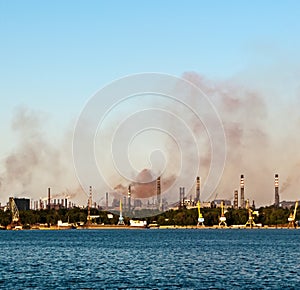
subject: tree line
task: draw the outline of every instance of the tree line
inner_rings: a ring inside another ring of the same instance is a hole
[[[197,209],[186,209],[184,208],[179,210],[171,210],[163,213],[155,217],[148,218],[150,223],[156,222],[160,225],[179,225],[181,226],[196,225],[198,221],[198,213]],[[256,224],[260,224],[270,226],[283,226],[288,224],[288,218],[291,210],[284,208],[277,208],[273,207],[262,207],[258,210],[259,214],[258,216],[254,216],[254,220]],[[237,209],[229,208],[225,214],[227,226],[236,225],[245,225],[248,220],[248,209]],[[200,210],[204,219],[204,225],[209,226],[219,225],[219,219],[221,215],[221,208],[204,208]],[[297,215],[300,220],[300,211],[297,211]]]
[[[72,224],[85,223],[87,220],[88,210],[75,207],[71,209],[47,210],[35,210],[19,211],[21,225],[29,227],[37,224],[52,225],[56,225],[59,220]],[[184,208],[177,210],[171,210],[158,214],[156,212],[146,211],[137,213],[135,216],[143,217],[149,215],[145,219],[149,225],[151,223],[156,223],[159,225],[176,225],[180,226],[197,225],[198,219],[198,213],[197,209],[189,209]],[[261,223],[262,225],[275,226],[283,226],[288,224],[288,216],[293,209],[280,208],[270,207],[261,207],[258,211],[260,216],[255,216],[254,219],[255,223]],[[245,225],[248,219],[248,210],[244,209],[238,209],[228,208],[226,214],[225,213],[227,226],[236,225]],[[117,213],[110,215],[109,212],[91,208],[91,215],[100,216],[93,220],[94,223],[110,225],[114,225],[118,223],[119,217]],[[221,208],[202,208],[201,212],[204,218],[204,224],[207,226],[211,226],[219,224],[219,218],[221,214]],[[5,211],[0,211],[0,225],[5,227],[11,223],[11,214],[9,210]],[[129,224],[130,217],[125,214],[124,218],[125,224]],[[297,210],[296,221],[298,216],[300,220],[300,210],[298,212]]]

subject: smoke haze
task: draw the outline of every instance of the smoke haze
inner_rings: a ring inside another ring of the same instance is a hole
[[[299,115],[297,111],[300,103],[300,89],[295,91],[295,99],[288,102],[288,106],[280,106],[278,100],[273,104],[267,90],[263,90],[258,86],[252,89],[239,80],[213,81],[193,72],[183,73],[183,78],[197,85],[209,98],[216,108],[224,125],[227,144],[227,158],[224,173],[216,192],[211,193],[212,197],[218,192],[218,196],[232,200],[234,190],[239,188],[239,174],[245,174],[245,199],[255,200],[257,205],[269,204],[274,202],[274,174],[279,173],[280,200],[299,199],[298,191],[300,178],[299,174],[300,164],[298,149],[300,145],[300,138],[296,133],[300,123]],[[3,170],[0,181],[1,200],[5,202],[9,196],[16,196],[25,195],[36,199],[46,196],[47,187],[51,187],[57,196],[69,196],[86,205],[86,195],[77,180],[72,161],[72,132],[67,132],[55,145],[51,141],[44,126],[46,119],[42,114],[23,107],[18,109],[12,121],[12,129],[17,138],[18,142],[9,155],[5,157],[2,163]],[[138,198],[148,198],[156,195],[156,181],[151,181],[155,175],[149,168],[143,168],[137,177],[137,182],[132,184],[132,195]],[[194,121],[192,131],[199,139],[201,146],[200,175],[203,181],[207,176],[209,169],[211,150],[209,141],[203,125]],[[166,141],[165,147],[169,154],[168,158],[169,162],[168,167],[162,176],[162,190],[169,187],[174,182],[176,173],[172,168],[172,163],[177,164],[179,157],[173,155],[173,145]],[[111,175],[113,186],[111,190],[104,186],[96,189],[97,194],[103,195],[108,190],[113,196],[114,193],[126,195],[129,183],[121,178]],[[174,107],[174,113],[183,114],[180,110]],[[189,172],[185,172],[185,176],[189,179]],[[193,159],[187,162],[195,162]]]
[[[10,196],[24,196],[36,199],[40,198],[44,199],[47,194],[47,188],[52,187],[52,198],[63,197],[73,198],[78,195],[82,195],[83,192],[77,180],[72,166],[71,143],[71,134],[66,131],[62,141],[54,145],[45,131],[46,117],[41,113],[33,111],[23,107],[17,109],[12,122],[12,129],[16,135],[18,142],[13,149],[11,153],[4,159],[3,164],[4,171],[1,175],[1,197],[3,201]]]

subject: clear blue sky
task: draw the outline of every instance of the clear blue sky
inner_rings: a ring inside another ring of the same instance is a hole
[[[287,58],[300,60],[300,1],[292,1],[159,1],[22,1],[0,0],[0,128],[1,132],[0,161],[10,150],[14,138],[10,128],[11,121],[15,108],[21,105],[36,110],[44,112],[52,118],[53,124],[58,124],[63,128],[68,128],[71,120],[76,118],[89,97],[101,87],[117,78],[133,73],[146,72],[162,72],[180,76],[184,71],[195,71],[212,79],[229,79],[252,66],[265,67]]]
[[[297,53],[300,47],[300,1],[29,1],[8,1],[0,0],[0,70],[1,122],[6,121],[9,114],[15,105],[22,104],[31,107],[67,116],[71,113],[75,114],[84,103],[86,98],[103,85],[117,78],[128,74],[149,71],[164,72],[177,75],[193,70],[210,77],[228,78],[242,70],[258,58],[261,50],[267,46],[280,47],[286,54]]]

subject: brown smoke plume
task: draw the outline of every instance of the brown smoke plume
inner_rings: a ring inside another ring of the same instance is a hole
[[[300,139],[297,133],[300,123],[298,110],[300,102],[298,86],[296,103],[290,102],[288,106],[274,107],[272,98],[259,88],[252,86],[248,87],[235,80],[221,81],[213,81],[193,72],[186,72],[183,77],[200,87],[216,107],[223,122],[227,141],[227,159],[223,177],[217,189],[220,197],[232,196],[233,190],[239,187],[239,174],[245,174],[245,198],[255,199],[257,204],[269,204],[274,201],[274,173],[279,173],[280,179],[284,181],[280,187],[280,199],[297,198],[300,176],[299,155]],[[3,172],[0,179],[0,190],[2,199],[7,200],[7,196],[27,192],[35,199],[46,195],[47,188],[51,187],[56,194],[63,193],[67,186],[73,197],[80,198],[86,204],[86,195],[78,184],[73,167],[71,152],[71,138],[69,134],[65,141],[54,144],[48,139],[43,125],[47,120],[42,114],[23,108],[18,109],[12,123],[12,129],[18,138],[18,142],[10,155],[6,157],[3,163]],[[200,157],[200,175],[203,184],[209,170],[211,150],[208,136],[206,135],[204,126],[191,117],[192,129],[199,142],[201,148]],[[147,198],[156,195],[156,181],[147,182],[152,173],[149,169],[145,169],[140,172],[137,181],[132,186],[132,193],[135,198]],[[178,164],[179,157],[173,155],[175,146],[166,143],[166,148],[169,155],[170,164],[162,177],[162,193],[176,178],[176,172],[171,170]],[[129,182],[112,177],[115,187],[115,192],[123,195],[127,194]],[[180,116],[182,112],[175,106],[167,108]],[[186,179],[191,178],[189,171],[183,173]],[[189,143],[185,142],[185,149],[189,151]],[[198,162],[189,157],[188,163]],[[103,192],[109,190],[104,187]],[[174,126],[171,122],[168,126]]]
[[[134,198],[145,198],[156,197],[157,191],[156,184],[156,180],[154,179],[153,181],[154,176],[151,170],[149,169],[143,169],[138,175],[135,180],[137,180],[137,182],[133,182],[129,185],[131,185],[131,193]],[[171,176],[165,177],[163,176],[161,179],[161,187],[162,191],[161,192],[165,191],[172,185],[176,178],[175,176]],[[128,191],[128,186],[126,186],[122,184],[119,184],[113,188],[120,195],[127,195]]]
[[[287,189],[292,190],[291,186],[297,186],[297,182],[300,178],[299,169],[299,160],[296,148],[300,145],[299,139],[294,132],[296,132],[296,120],[293,125],[290,117],[298,115],[291,109],[292,105],[285,109],[280,109],[280,115],[276,115],[277,108],[272,104],[267,103],[270,99],[266,92],[253,88],[249,88],[234,81],[220,82],[208,80],[204,77],[192,72],[188,72],[182,76],[192,82],[202,89],[214,104],[223,122],[227,141],[227,159],[223,177],[217,191],[224,196],[232,196],[233,189],[238,188],[238,177],[241,173],[245,173],[245,195],[252,199],[257,199],[260,204],[269,204],[274,202],[273,185],[273,174],[279,170],[286,181],[281,185],[280,193],[286,193]],[[290,128],[290,132],[285,133],[280,127],[276,128],[273,124],[278,124],[279,119]],[[286,198],[283,194],[280,199]],[[293,165],[295,160],[298,165]]]
[[[12,128],[18,138],[18,142],[10,155],[5,158],[4,163],[4,171],[2,174],[1,188],[2,200],[6,200],[8,196],[12,196],[17,195],[21,192],[29,192],[29,197],[38,199],[46,195],[47,187],[53,188],[54,196],[58,197],[62,196],[67,185],[69,189],[69,194],[72,198],[81,193],[72,168],[71,149],[65,146],[64,142],[56,146],[46,139],[47,132],[43,132],[43,126],[47,119],[40,113],[22,107],[17,110],[12,123]]]

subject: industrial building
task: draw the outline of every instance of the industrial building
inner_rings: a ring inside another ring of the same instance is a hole
[[[31,210],[30,209],[30,199],[26,198],[14,198],[15,203],[19,211]]]
[[[195,180],[195,184],[193,191],[186,192],[185,186],[179,187],[179,201],[169,206],[167,200],[162,197],[161,177],[156,178],[156,193],[152,196],[152,200],[148,199],[145,203],[143,199],[138,199],[132,196],[132,188],[130,184],[128,187],[127,194],[121,197],[123,209],[127,211],[141,210],[144,209],[165,211],[166,210],[177,207],[193,208],[197,207],[197,201],[201,201],[201,205],[201,207],[220,207],[222,200],[225,207],[232,207],[235,209],[242,208],[240,209],[246,208],[245,185],[245,175],[241,173],[239,183],[239,189],[235,189],[233,192],[233,197],[231,200],[227,199],[216,199],[218,194],[216,194],[214,199],[206,202],[202,201],[201,200],[200,191],[200,178],[198,175]],[[36,210],[51,209],[58,210],[64,208],[71,208],[75,206],[75,204],[70,202],[67,198],[53,198],[56,197],[60,197],[60,194],[54,194],[53,196],[49,187],[47,197],[32,202],[27,198],[15,198],[15,203],[19,210],[29,210],[30,208]],[[277,172],[274,176],[274,207],[290,208],[294,205],[294,201],[280,201],[279,189],[279,175]],[[106,210],[119,208],[119,198],[115,197],[109,206],[109,193],[105,192],[105,202],[103,206]],[[92,194],[92,187],[90,187],[90,199]],[[254,200],[252,204],[252,209],[255,209]],[[97,208],[97,203],[94,203],[92,207]],[[6,206],[1,208],[5,210]],[[90,200],[90,208],[92,204]],[[249,200],[247,205],[250,205]]]
[[[283,208],[287,208],[290,209],[295,206],[295,201],[282,201],[279,203],[279,207]]]
[[[233,206],[232,205],[232,204],[230,200],[218,199],[214,200],[213,202],[217,208],[219,208],[222,206],[222,202],[225,209],[226,208]]]

